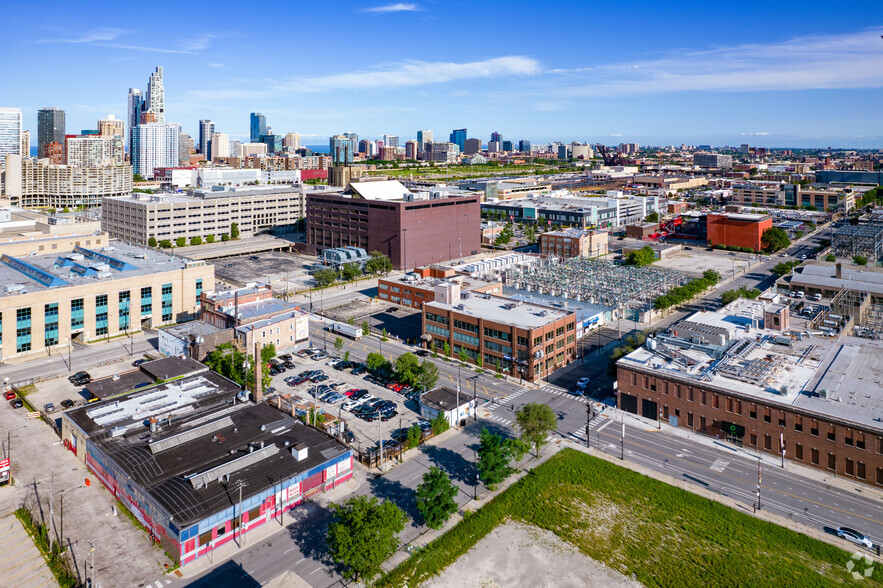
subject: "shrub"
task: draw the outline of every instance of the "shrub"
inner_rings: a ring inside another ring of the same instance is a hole
[[[151,247],[156,247],[157,245],[157,241],[155,237],[153,236],[151,236],[148,240],[148,246]]]
[[[212,234],[208,235],[207,234],[205,241],[208,243],[214,243],[215,241],[215,236]]]
[[[190,245],[194,246],[199,245],[201,245],[203,241],[201,236],[197,236],[190,238]]]
[[[184,247],[186,244],[186,238],[184,237],[178,237],[175,242],[177,247]]]
[[[159,242],[159,246],[162,248],[172,248],[173,246],[172,242],[168,239],[164,239]]]

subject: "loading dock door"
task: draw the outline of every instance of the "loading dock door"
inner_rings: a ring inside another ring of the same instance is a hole
[[[658,416],[657,402],[646,399],[642,399],[642,408],[641,415],[645,418],[656,420]]]
[[[620,409],[633,414],[637,414],[637,397],[633,395],[623,393],[619,393],[620,405]]]

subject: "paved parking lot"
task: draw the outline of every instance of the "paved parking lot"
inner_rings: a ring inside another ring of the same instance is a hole
[[[44,558],[18,519],[13,514],[0,519],[0,549],[3,553],[3,557],[0,561],[0,577],[3,585],[25,588],[38,588],[43,586],[56,585],[55,578],[46,563]]]
[[[381,300],[372,300],[365,298],[332,308],[325,308],[321,314],[340,322],[346,322],[352,319],[354,324],[361,325],[363,321],[367,321],[372,332],[380,332],[385,328],[390,336],[394,336],[404,341],[416,341],[422,333],[422,314],[420,310],[402,306]],[[376,296],[376,288],[365,295]]]
[[[246,255],[215,260],[211,262],[214,266],[216,276],[228,282],[242,286],[249,282],[259,281],[274,285],[277,291],[284,291],[286,280],[289,291],[293,292],[307,288],[312,280],[308,272],[308,267],[316,263],[316,259],[282,252],[267,252],[253,255]]]
[[[373,445],[381,438],[386,442],[395,429],[411,427],[420,417],[418,403],[414,400],[408,401],[400,394],[365,380],[363,376],[354,376],[349,370],[341,371],[327,365],[331,360],[316,361],[306,358],[301,358],[294,356],[293,361],[296,367],[273,377],[273,386],[278,394],[290,394],[308,403],[312,403],[312,388],[318,385],[307,382],[291,387],[283,380],[287,377],[296,375],[304,371],[321,369],[330,378],[319,385],[340,383],[337,389],[341,392],[352,389],[364,389],[376,398],[390,400],[396,402],[398,415],[387,421],[376,420],[368,423],[342,408],[342,402],[334,405],[318,401],[317,405],[325,412],[335,417],[339,417],[346,421],[348,430],[353,431],[355,438],[353,445],[358,449]]]

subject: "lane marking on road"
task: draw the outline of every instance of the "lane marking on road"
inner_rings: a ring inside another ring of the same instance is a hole
[[[310,571],[310,575],[312,575],[321,570],[321,568],[318,568],[316,569],[311,572]]]
[[[594,430],[597,432],[603,431],[602,430],[613,422],[612,420],[608,420]]]
[[[292,547],[284,552],[283,554],[286,554],[290,552],[295,550],[296,548],[297,547]]]
[[[655,448],[628,440],[628,444],[654,453],[658,453],[672,460],[688,463],[693,466],[697,466],[706,469],[710,469],[705,466],[699,465],[679,457],[666,453]],[[799,496],[765,485],[761,485],[762,488],[800,500]],[[740,482],[749,484],[753,481],[724,473],[719,473],[719,475]],[[856,516],[868,521],[879,525],[883,525],[883,521],[878,520],[864,515],[856,514]],[[831,508],[829,505],[807,498],[801,499],[822,508]],[[619,435],[612,435],[604,432],[605,436],[619,441]],[[841,513],[847,516],[847,511],[832,509]],[[806,491],[802,493],[806,496]],[[614,444],[613,448],[617,448]]]
[[[300,563],[306,559],[306,557],[302,557],[301,559],[294,563],[296,564],[293,565],[296,565]]]
[[[729,461],[718,458],[713,463],[709,468],[710,469],[719,472],[723,472],[729,464]]]

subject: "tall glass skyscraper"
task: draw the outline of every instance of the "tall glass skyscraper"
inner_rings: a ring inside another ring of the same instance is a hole
[[[350,165],[353,161],[353,154],[356,148],[356,145],[353,139],[344,135],[338,135],[330,137],[329,144],[333,165]]]
[[[450,135],[450,142],[458,145],[460,152],[465,152],[465,144],[467,137],[467,129],[457,129],[453,131]]]
[[[48,107],[38,110],[37,114],[38,130],[38,145],[39,157],[49,157],[46,153],[46,146],[51,143],[56,143],[61,146],[62,153],[63,153],[65,141],[65,113],[62,109]]]
[[[159,65],[150,77],[148,83],[144,110],[153,113],[156,123],[164,123],[164,96],[163,73],[163,68]]]
[[[256,143],[260,142],[260,136],[268,134],[266,119],[265,115],[254,112],[250,114],[250,143]]]
[[[22,144],[22,134],[21,123],[22,117],[20,108],[8,108],[0,107],[0,169],[5,169],[5,161],[6,155],[16,155],[20,154],[23,157],[29,157],[29,153],[20,153]]]
[[[211,138],[214,133],[214,123],[210,120],[199,120],[199,147],[200,153],[204,155],[207,159],[210,158],[211,148]]]

